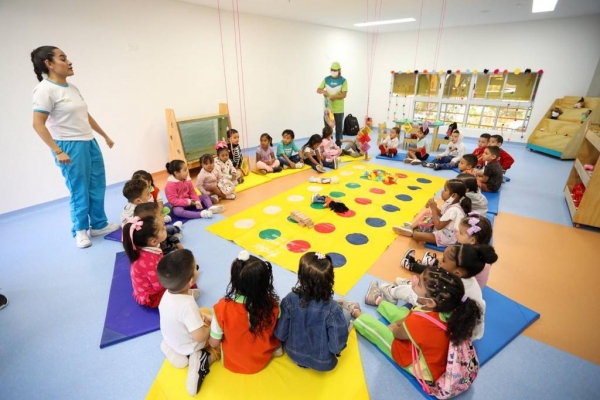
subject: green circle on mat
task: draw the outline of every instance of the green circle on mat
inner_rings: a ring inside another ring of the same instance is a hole
[[[319,210],[325,209],[325,204],[323,203],[312,203],[311,206],[311,208]]]
[[[289,216],[288,215],[287,220],[292,223],[297,224],[298,222],[293,219]]]
[[[340,192],[335,191],[330,193],[330,197],[336,198],[340,198],[345,196],[345,193],[341,192]]]
[[[348,183],[347,185],[346,183],[346,187],[354,189],[355,188],[360,188],[361,186],[360,184],[356,183]]]
[[[270,240],[274,240],[280,237],[282,233],[278,230],[274,229],[266,229],[259,232],[259,236],[261,239]]]

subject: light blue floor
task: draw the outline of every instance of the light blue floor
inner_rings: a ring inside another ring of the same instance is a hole
[[[70,235],[68,201],[62,200],[22,211],[0,216],[0,239],[1,247],[0,291],[10,298],[10,306],[0,311],[0,399],[143,399],[164,360],[159,348],[160,331],[100,350],[99,345],[112,275],[115,253],[122,250],[120,244],[94,237],[92,247],[85,250],[77,249]],[[462,397],[482,399],[570,399],[598,398],[600,367],[521,335],[482,368],[474,387]],[[572,164],[525,150],[524,145],[508,144],[504,146],[517,160],[509,175],[513,179],[503,189],[499,210],[566,225],[571,225],[561,192]],[[195,253],[202,268],[198,283],[203,293],[199,304],[212,306],[223,294],[229,278],[229,265],[241,248],[203,230],[211,221],[196,220],[185,224],[183,244]],[[360,350],[371,399],[418,399],[422,397],[383,357],[375,348],[360,338]],[[117,221],[124,202],[119,184],[107,190],[106,208],[111,220]],[[285,296],[296,281],[295,274],[277,266],[274,270],[276,288],[280,296]],[[346,297],[363,302],[365,290],[372,277],[365,275]],[[429,169],[373,159],[372,163],[436,173]],[[364,311],[375,315],[375,309],[363,304]],[[456,174],[444,170],[438,175],[450,177]],[[468,141],[467,146],[472,149],[476,142]],[[213,223],[224,217],[217,216]]]

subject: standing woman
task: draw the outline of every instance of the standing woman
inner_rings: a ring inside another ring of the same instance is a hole
[[[87,105],[77,88],[72,84],[67,83],[67,77],[74,75],[72,64],[58,47],[51,46],[42,46],[31,52],[31,58],[37,78],[40,82],[33,91],[33,127],[40,137],[53,152],[56,165],[60,168],[70,194],[70,211],[73,224],[72,233],[79,248],[86,248],[92,245],[87,230],[91,227],[90,236],[105,235],[119,228],[117,224],[109,224],[104,209],[104,200],[106,187],[104,161],[98,144],[93,135],[93,130],[103,137],[110,149],[115,144],[100,127],[88,112]]]
[[[331,109],[334,116],[335,124],[335,141],[338,146],[341,146],[343,137],[344,107],[344,100],[346,97],[348,89],[348,84],[346,79],[341,76],[341,66],[337,61],[331,64],[330,75],[323,79],[317,90],[317,93],[321,94],[331,102]],[[325,121],[325,126],[328,126],[327,121]]]

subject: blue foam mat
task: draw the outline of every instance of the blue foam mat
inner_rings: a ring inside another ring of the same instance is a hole
[[[134,300],[130,272],[130,262],[124,251],[116,254],[113,274],[104,326],[100,344],[100,348],[104,348],[139,336],[159,330],[160,326],[158,308],[154,309],[140,305]]]
[[[406,153],[404,152],[399,152],[393,157],[384,156],[380,154],[375,157],[375,158],[379,159],[395,161],[403,162],[404,161],[406,157]],[[431,162],[435,160],[435,156],[430,155],[426,161]]]
[[[501,191],[501,187],[496,193],[481,191],[482,194],[487,198],[488,202],[488,213],[492,214],[497,215],[499,211],[499,204]]]
[[[477,353],[480,365],[482,367],[520,334],[529,326],[539,318],[540,314],[520,304],[488,287],[483,288],[483,297],[486,302],[485,325],[485,329],[483,338],[473,342]],[[403,369],[392,359],[383,354],[386,358],[400,373],[404,375],[415,388],[426,398],[432,398],[423,391],[419,383],[414,376]],[[388,326],[389,323],[385,318],[381,317],[378,319]]]
[[[429,243],[425,243],[424,246],[426,248],[431,249],[442,252],[446,249],[445,245],[444,247],[439,246]],[[493,228],[495,219],[495,215],[489,212],[486,215],[492,226]],[[491,244],[493,244],[493,237],[490,243]]]

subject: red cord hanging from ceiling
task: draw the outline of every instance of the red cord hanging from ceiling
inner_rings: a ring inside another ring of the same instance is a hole
[[[370,99],[374,66],[379,30],[378,26],[375,28],[371,28],[367,27],[367,105],[366,116],[369,117]],[[382,12],[383,0],[375,0],[374,13],[374,20],[380,20]],[[369,1],[367,0],[367,23],[369,20]],[[371,38],[368,37],[371,33]],[[369,48],[369,43],[370,45],[370,51]],[[370,29],[372,29],[370,33]]]

